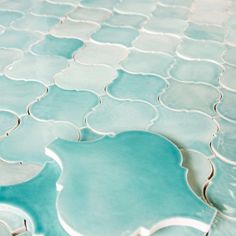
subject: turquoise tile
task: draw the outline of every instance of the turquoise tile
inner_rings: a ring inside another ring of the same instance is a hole
[[[236,52],[236,47],[227,45],[226,50],[226,52],[224,52],[223,58],[225,62],[231,65],[236,66],[236,56],[235,58]]]
[[[0,76],[0,93],[2,97],[0,101],[0,109],[7,110],[11,111],[18,114],[18,115],[25,114],[26,114],[28,105],[46,92],[46,87],[39,83],[31,81],[20,81],[12,80],[4,76]]]
[[[190,7],[193,2],[193,0],[159,0],[160,2],[160,3],[172,6],[174,5],[175,6]]]
[[[182,81],[191,82],[189,81],[196,82],[201,82],[209,84],[216,86],[218,85],[219,79],[223,70],[220,66],[214,63],[204,61],[192,60],[187,60],[180,58],[176,58],[176,62],[172,68],[170,70],[170,74],[173,78],[177,80]]]
[[[159,133],[167,137],[177,144],[180,147],[186,149],[192,149],[200,152],[207,156],[213,156],[210,147],[210,143],[214,135],[217,131],[217,124],[210,117],[198,112],[194,112],[176,111],[166,108],[162,106],[159,106],[158,109],[159,114],[158,118],[150,129],[152,132]]]
[[[235,143],[236,137],[236,127],[235,123],[233,123],[221,118],[221,119],[218,120],[220,129],[217,133],[216,137],[212,140],[212,148],[215,153],[219,157],[224,161],[225,161],[234,165],[236,164],[236,147]]]
[[[7,236],[12,236],[11,231],[8,225],[3,222],[0,221],[0,235]]]
[[[232,45],[236,45],[236,30],[234,29],[235,30],[230,30],[228,33],[225,37],[226,44],[227,43],[228,43]]]
[[[14,114],[10,112],[6,111],[1,111],[0,109],[0,137],[5,135],[9,133],[8,132],[15,128],[18,124],[18,117]]]
[[[103,96],[105,97],[101,97],[101,104],[94,108],[92,112],[87,115],[86,121],[88,126],[93,130],[101,134],[113,134],[118,133],[129,130],[146,130],[150,126],[152,121],[157,117],[157,111],[152,106],[147,103],[138,101],[118,100],[112,98],[108,96]]]
[[[58,210],[63,224],[83,235],[130,235],[142,227],[147,229],[147,233],[155,225],[162,222],[163,220],[167,220],[167,225],[172,224],[168,220],[174,217],[182,217],[184,225],[192,225],[184,220],[188,219],[197,221],[192,226],[205,232],[209,230],[211,222],[215,214],[215,210],[210,208],[192,193],[186,182],[186,170],[180,167],[182,159],[180,152],[173,144],[163,137],[146,132],[138,131],[132,131],[119,134],[114,137],[105,137],[94,142],[70,142],[62,139],[58,139],[48,146],[47,152],[50,156],[57,159],[63,169],[59,184],[64,187],[58,198]]]
[[[90,141],[88,142],[93,141],[94,141],[99,139],[103,137],[103,136],[97,133],[96,133],[90,129],[86,127],[85,127],[81,129],[80,132],[80,140],[78,141],[84,141],[82,142]]]
[[[126,59],[121,63],[124,69],[128,71],[129,72],[135,73],[150,74],[158,75],[163,77],[167,76],[167,72],[170,67],[173,63],[175,59],[171,56],[166,54],[160,53],[149,53],[137,51],[133,50],[134,51],[131,51],[127,59]]]
[[[54,17],[42,16],[37,16],[32,14],[28,14],[23,17],[15,21],[12,25],[15,29],[22,30],[37,31],[41,32],[46,33],[55,25],[59,22],[59,19],[58,19]]]
[[[54,75],[62,70],[66,67],[68,62],[66,58],[55,56],[57,55],[46,55],[38,56],[31,53],[25,53],[23,58],[5,69],[5,73],[7,76],[16,80],[20,80],[35,81],[40,82],[46,85],[49,85],[54,83],[54,78],[53,80]]]
[[[4,31],[4,33],[0,34],[0,43],[1,47],[8,48],[16,48],[26,50],[35,42],[39,39],[40,35],[37,33],[27,31],[15,30],[9,28]]]
[[[8,11],[0,10],[0,25],[7,27],[8,26],[17,19],[23,16],[23,14],[19,12],[13,11]]]
[[[220,78],[220,84],[224,86],[223,87],[227,88],[229,90],[236,92],[236,80],[234,79],[236,76],[236,67],[231,66],[229,65],[225,65],[225,69],[221,77]]]
[[[57,215],[56,206],[57,193],[56,186],[56,181],[58,180],[60,173],[59,169],[55,163],[49,163],[44,166],[42,171],[34,178],[26,182],[19,184],[7,187],[8,186],[1,186],[0,191],[0,202],[12,205],[20,208],[27,213],[32,219],[34,223],[35,229],[35,233],[40,234],[51,236],[63,236],[68,235],[61,226]]]
[[[169,84],[166,90],[160,97],[161,102],[171,109],[180,110],[195,111],[199,111],[207,114],[211,116],[215,115],[214,107],[217,102],[219,102],[221,94],[215,87],[209,85],[203,84],[198,84],[190,82],[182,82],[175,80],[168,80]]]
[[[108,43],[119,44],[129,47],[131,46],[133,40],[138,36],[138,32],[137,30],[126,27],[114,27],[106,25],[103,25],[99,30],[92,35],[92,38],[96,41],[104,43]]]
[[[212,160],[214,167],[215,170],[213,178],[212,178],[210,183],[206,190],[206,195],[209,201],[221,212],[225,215],[231,217],[235,218],[236,216],[236,204],[235,197],[236,193],[235,178],[236,170],[236,166],[234,165],[229,164],[217,158],[216,158]]]
[[[112,80],[116,78],[116,71],[114,68],[102,65],[91,65],[81,64],[76,62],[72,62],[66,69],[59,73],[54,77],[56,85],[64,89],[75,90],[89,90],[94,92],[98,94],[104,94],[106,86],[112,82]],[[96,73],[93,72],[96,71]]]
[[[236,121],[236,111],[235,109],[236,93],[233,92],[229,90],[225,89],[221,88],[222,98],[220,102],[216,107],[217,111],[220,115],[222,117],[226,119],[235,123]]]
[[[187,20],[189,14],[189,10],[188,8],[172,6],[165,6],[157,5],[156,9],[152,12],[153,15],[159,18],[173,18]]]
[[[224,41],[224,36],[225,32],[224,28],[218,26],[206,25],[200,25],[192,23],[191,22],[185,32],[185,35],[193,39],[202,40],[210,40],[222,42]]]
[[[1,0],[1,9],[8,10],[27,12],[31,6],[32,2],[32,0],[20,0],[22,1],[14,0]]]
[[[80,1],[82,5],[87,7],[102,8],[108,9],[112,10],[114,6],[118,1],[119,0],[82,0]]]
[[[85,118],[86,114],[94,108],[99,103],[99,99],[94,93],[87,91],[78,91],[64,90],[56,86],[49,86],[47,95],[39,101],[33,104],[30,109],[30,113],[35,117],[41,120],[45,120],[70,122],[76,126],[80,127],[84,126]]]
[[[118,76],[107,88],[107,92],[114,97],[119,99],[123,99],[142,100],[149,102],[152,104],[157,104],[158,100],[158,97],[163,90],[167,87],[167,83],[161,78],[157,76],[149,75],[135,74],[131,74],[122,70],[118,70]]]
[[[53,55],[62,56],[69,59],[73,57],[75,51],[83,46],[84,44],[81,40],[77,39],[69,38],[58,38],[51,35],[46,35],[44,39],[40,42],[32,47],[32,51],[35,53],[39,55],[48,55],[55,56]]]
[[[45,122],[41,122],[32,118],[31,116],[21,116],[21,122],[17,129],[8,136],[3,139],[0,143],[0,156],[4,158],[4,160],[11,161],[21,161],[27,163],[34,164],[43,164],[51,159],[44,154],[45,147],[51,142],[58,137],[59,137],[71,140],[78,140],[79,137],[78,132],[74,127],[70,125],[65,123]]]

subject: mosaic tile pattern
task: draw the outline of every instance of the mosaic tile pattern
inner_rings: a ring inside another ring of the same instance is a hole
[[[104,236],[153,236],[223,236],[235,236],[236,232],[236,80],[236,0],[49,0],[0,0],[0,236],[16,235],[72,236],[93,235]]]

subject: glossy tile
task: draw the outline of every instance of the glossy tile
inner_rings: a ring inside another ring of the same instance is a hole
[[[10,112],[6,111],[0,111],[0,137],[6,135],[18,125],[18,117],[14,114]]]

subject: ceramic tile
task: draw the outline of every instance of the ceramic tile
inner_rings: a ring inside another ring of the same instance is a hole
[[[17,0],[1,0],[1,9],[8,10],[27,12],[29,9],[32,3],[32,0],[21,0],[20,2]]]
[[[167,137],[177,144],[180,147],[187,149],[192,149],[200,152],[208,156],[212,155],[209,145],[214,135],[217,131],[217,124],[209,117],[201,113],[197,112],[192,112],[176,111],[168,109],[163,106],[158,107],[159,115],[158,119],[156,120],[154,124],[150,129],[152,132],[159,133]]]
[[[42,171],[34,178],[26,182],[19,184],[11,186],[1,186],[0,191],[0,202],[7,204],[11,204],[22,209],[29,214],[32,219],[34,223],[35,229],[35,233],[40,234],[51,236],[57,235],[62,236],[68,235],[63,229],[59,222],[57,215],[55,202],[57,197],[56,182],[59,177],[60,173],[59,169],[55,163],[47,163],[44,167]]]
[[[0,221],[0,234],[6,236],[11,236],[12,235],[10,230],[9,226],[4,223]]]
[[[220,102],[217,106],[216,108],[218,113],[220,114],[220,116],[224,117],[224,118],[233,122],[236,122],[236,111],[234,108],[235,103],[236,99],[236,93],[233,92],[225,89],[221,89],[222,97],[222,98]]]
[[[83,40],[87,40],[93,32],[97,30],[99,27],[99,25],[94,23],[89,22],[85,22],[79,21],[81,22],[74,21],[67,19],[66,19],[55,26],[50,32],[52,35],[65,38],[74,38]]]
[[[92,112],[88,114],[88,116],[86,120],[89,127],[99,133],[104,134],[110,134],[117,133],[128,130],[145,130],[150,125],[152,120],[157,116],[156,111],[153,106],[143,102],[135,101],[125,101],[117,100],[107,96],[101,98],[101,104],[95,108]],[[109,120],[109,122],[106,121]]]
[[[36,82],[30,81],[18,81],[12,80],[4,76],[0,76],[0,93],[2,97],[0,101],[0,109],[9,110],[19,115],[27,113],[27,109],[28,105],[46,92],[46,88],[41,84]]]
[[[225,49],[223,45],[219,43],[210,41],[193,40],[189,39],[185,39],[180,45],[180,46],[177,51],[178,51],[178,53],[186,57],[194,59],[210,60],[218,62],[221,62],[222,60],[221,58]]]
[[[80,21],[92,21],[98,23],[100,23],[107,19],[111,14],[110,11],[104,9],[94,8],[90,8],[78,7],[68,15],[71,19]]]
[[[51,142],[58,137],[59,137],[71,140],[78,140],[78,131],[74,127],[69,124],[65,123],[45,122],[41,122],[34,119],[30,116],[21,116],[21,122],[17,129],[9,136],[3,139],[0,143],[0,156],[4,158],[4,160],[11,161],[21,161],[26,163],[37,164],[44,164],[45,162],[50,160],[44,153],[45,147]]]
[[[220,84],[229,90],[231,90],[235,92],[236,92],[236,78],[235,80],[236,74],[236,67],[234,67],[229,65],[225,65],[225,69],[220,79]]]
[[[19,30],[7,29],[1,34],[0,35],[0,43],[1,47],[8,48],[16,48],[26,50],[35,42],[39,39],[40,35],[40,34],[33,32]]]
[[[0,111],[0,137],[8,134],[9,132],[10,131],[16,127],[18,123],[18,117],[14,114],[10,112],[6,111]]]
[[[167,84],[163,79],[157,76],[149,75],[135,74],[131,74],[122,70],[118,70],[118,76],[107,88],[107,92],[112,96],[119,99],[142,100],[149,102],[152,104],[157,104],[158,100],[158,95],[166,88]]]
[[[138,36],[138,32],[137,30],[126,27],[115,27],[107,25],[103,25],[99,30],[92,35],[92,39],[99,42],[105,43],[120,44],[128,47],[131,46],[132,41]]]
[[[212,141],[211,145],[213,150],[216,154],[219,157],[223,160],[232,164],[236,164],[236,148],[235,144],[236,134],[236,127],[235,123],[232,123],[222,118],[218,120],[220,128],[216,136]]]
[[[198,10],[201,9],[208,10],[223,11],[223,12],[227,10],[231,5],[231,1],[227,0],[198,0],[193,2],[193,7]]]
[[[145,51],[154,52],[162,52],[172,54],[174,54],[178,45],[180,42],[180,38],[177,37],[172,35],[159,34],[154,33],[140,32],[139,36],[137,37],[133,43],[133,46],[137,48]]]
[[[192,60],[187,60],[180,58],[176,58],[176,62],[172,68],[170,70],[170,74],[175,80],[190,82],[188,81],[197,82],[201,82],[214,85],[217,86],[218,84],[219,78],[222,72],[222,70],[220,66],[214,63],[204,61]]]
[[[8,11],[0,10],[0,25],[7,27],[8,26],[17,19],[22,17],[23,15],[22,13],[14,11]]]
[[[207,114],[211,116],[215,115],[214,106],[220,99],[220,94],[218,90],[212,86],[207,85],[203,84],[199,84],[188,82],[189,83],[184,82],[180,82],[176,80],[168,80],[169,84],[165,92],[160,97],[161,102],[170,108],[177,110],[185,110],[189,111],[190,110],[199,111]],[[183,95],[183,90],[185,92]]]
[[[159,0],[160,3],[167,5],[174,6],[172,5],[177,6],[186,7],[190,7],[193,2],[193,0]]]
[[[236,209],[235,196],[236,192],[235,179],[236,167],[235,165],[231,165],[225,162],[224,162],[217,158],[216,158],[212,161],[215,169],[215,173],[207,189],[206,194],[209,201],[220,211],[227,216],[235,218],[236,216]]]
[[[116,45],[101,44],[91,43],[87,43],[85,46],[78,51],[75,57],[77,61],[78,61],[85,64],[100,64],[113,66],[115,67],[123,60],[128,56],[128,51],[126,48]]]
[[[101,94],[105,93],[105,88],[116,76],[116,70],[110,67],[102,65],[86,65],[75,62],[73,62],[64,70],[60,73],[57,74],[54,79],[55,79],[56,86],[57,84],[60,88],[75,90],[73,89],[79,90],[84,89],[93,91],[99,94]],[[93,72],[96,71],[96,73]]]
[[[149,233],[156,227],[161,226],[164,219],[167,225],[172,225],[168,218],[179,217],[183,224],[192,226],[207,233],[211,221],[215,214],[215,210],[211,209],[191,192],[186,182],[185,175],[186,171],[179,166],[182,158],[178,149],[166,139],[160,136],[145,132],[139,131],[128,132],[122,133],[114,137],[106,137],[94,142],[85,143],[81,142],[70,142],[62,139],[58,139],[48,146],[46,153],[57,160],[63,170],[62,176],[59,181],[60,186],[65,186],[59,196],[58,201],[58,210],[64,226],[66,226],[69,233],[73,234],[72,229],[84,235],[129,235],[136,231],[139,232],[141,227],[146,228]],[[176,195],[171,195],[166,192],[167,184],[168,182],[168,188],[175,189]],[[73,201],[71,196],[75,196],[80,201]],[[88,185],[84,184],[85,179],[91,184]],[[173,173],[172,177],[168,173]],[[73,179],[77,179],[76,184]],[[161,168],[165,165],[165,169]]]
[[[65,58],[59,57],[52,55],[53,56],[47,55],[37,56],[31,53],[26,53],[22,59],[18,61],[6,68],[4,72],[7,76],[16,80],[38,81],[46,85],[49,85],[53,83],[53,77],[55,74],[59,72],[67,66],[67,61]],[[30,68],[29,66],[30,63]]]
[[[226,52],[224,54],[223,58],[227,63],[231,65],[236,66],[236,61],[235,57],[236,53],[236,47],[231,46],[227,45]]]
[[[76,126],[80,127],[84,126],[85,116],[89,111],[99,103],[99,98],[95,94],[88,91],[81,91],[63,90],[56,86],[49,86],[47,95],[39,101],[33,104],[30,108],[30,113],[35,117],[41,120],[46,120],[59,121],[70,122]]]
[[[91,0],[82,0],[80,1],[83,6],[90,7],[101,8],[108,9],[112,10],[114,6],[118,1],[119,0],[95,0],[97,1]]]
[[[230,44],[236,45],[236,30],[230,30],[229,32],[225,37],[225,41]]]
[[[69,38],[61,38],[55,37],[51,35],[46,35],[44,39],[35,45],[33,46],[31,50],[35,53],[39,55],[48,55],[53,56],[55,55],[64,57],[68,59],[72,58],[76,50],[77,50],[83,46],[84,44],[81,40],[77,39]]]
[[[91,142],[89,141],[94,141],[99,139],[103,137],[103,136],[97,133],[86,127],[85,127],[81,129],[80,132],[80,140],[78,141],[83,141],[83,142],[87,141]]]
[[[167,54],[161,53],[147,53],[134,50],[132,51],[131,51],[127,59],[122,62],[122,65],[124,69],[128,71],[133,73],[137,73],[152,74],[162,76],[167,76],[167,72],[169,68],[174,61],[173,57]]]

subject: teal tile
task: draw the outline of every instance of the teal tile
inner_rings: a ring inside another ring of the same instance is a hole
[[[14,0],[2,0],[1,3],[1,9],[8,10],[19,11],[23,12],[27,12],[31,6],[32,2],[32,0],[20,0],[22,1]]]
[[[85,141],[89,142],[97,140],[103,137],[103,136],[97,133],[96,133],[90,129],[86,127],[85,127],[81,129],[80,130],[80,140],[78,141],[87,142]]]
[[[51,236],[63,236],[68,235],[64,230],[60,224],[57,214],[56,205],[57,194],[56,185],[56,181],[58,180],[60,173],[59,169],[55,163],[47,163],[44,167],[42,171],[34,178],[26,182],[19,184],[11,186],[1,186],[0,191],[0,202],[3,203],[12,205],[20,208],[27,213],[31,218],[34,223],[35,229],[35,233],[40,234]]]
[[[189,14],[189,10],[188,8],[172,6],[165,6],[157,5],[156,9],[154,10],[152,14],[157,17],[160,18],[173,18],[187,20]]]
[[[113,134],[118,133],[129,130],[146,130],[150,126],[152,121],[156,118],[157,112],[154,107],[144,102],[139,101],[119,100],[114,99],[108,96],[103,96],[105,97],[101,97],[101,104],[94,108],[92,112],[88,114],[86,120],[88,127],[98,133],[103,134]]]
[[[159,114],[158,118],[150,129],[152,132],[159,133],[167,137],[177,144],[180,147],[186,149],[192,149],[200,152],[207,156],[213,156],[210,147],[210,143],[214,135],[217,131],[217,123],[208,116],[198,112],[175,111],[159,105],[158,110]]]
[[[166,90],[160,97],[161,102],[171,109],[180,110],[195,111],[199,111],[207,114],[214,117],[215,113],[214,108],[215,104],[219,102],[221,95],[219,91],[214,87],[209,85],[189,82],[182,82],[175,80],[168,80],[169,84]]]
[[[35,53],[39,55],[49,55],[53,56],[55,55],[64,57],[69,59],[73,57],[75,51],[83,46],[84,43],[80,40],[79,39],[67,38],[58,38],[51,35],[46,35],[44,39],[40,42],[32,47],[32,51]]]
[[[11,233],[11,231],[8,225],[3,222],[0,221],[0,235],[9,236],[13,235]]]
[[[47,95],[39,101],[33,104],[30,109],[30,113],[35,117],[41,120],[45,120],[70,122],[76,126],[80,127],[84,126],[85,118],[86,114],[94,108],[99,103],[99,99],[94,93],[87,91],[78,91],[64,90],[56,86],[49,86]]]
[[[226,50],[224,53],[223,57],[224,61],[227,61],[225,62],[231,65],[236,66],[236,56],[235,58],[236,52],[236,47],[227,45]]]
[[[20,60],[6,68],[4,72],[7,76],[16,80],[38,81],[46,85],[49,85],[54,83],[54,75],[62,70],[66,67],[68,62],[66,58],[55,56],[57,55],[46,55],[38,56],[34,54],[30,53],[25,53],[21,60]]]
[[[166,220],[168,225],[173,217],[181,217],[187,226],[192,224],[185,221],[186,220],[197,220],[192,226],[205,232],[209,230],[211,222],[215,214],[215,210],[210,208],[192,193],[186,182],[186,170],[180,167],[182,159],[180,152],[171,142],[161,136],[141,131],[132,131],[123,133],[113,137],[108,136],[93,142],[70,142],[62,139],[58,139],[48,146],[47,152],[50,156],[57,159],[63,169],[62,176],[58,183],[64,187],[58,198],[58,210],[64,224],[81,234],[86,235],[129,235],[136,231],[139,231],[140,227],[146,228],[148,233],[153,226]]]
[[[221,77],[220,78],[220,84],[227,89],[232,91],[236,92],[236,79],[235,81],[236,73],[236,67],[228,65],[225,65],[225,68],[223,73]]]
[[[126,59],[121,63],[123,68],[129,72],[135,73],[150,74],[166,77],[164,76],[167,76],[167,72],[170,67],[174,62],[174,58],[171,56],[166,54],[160,53],[149,53],[137,51],[133,50],[134,51],[131,51],[127,59]]]
[[[160,3],[172,6],[174,5],[175,6],[190,7],[193,2],[193,0],[159,0],[160,2]]]
[[[84,6],[89,7],[99,8],[103,8],[107,9],[112,10],[114,6],[118,1],[119,0],[81,0],[81,4]]]
[[[191,82],[189,81],[196,82],[201,82],[214,85],[215,86],[217,86],[219,82],[219,79],[223,70],[220,66],[214,63],[210,62],[194,60],[187,60],[180,58],[176,58],[176,62],[172,68],[170,70],[170,74],[173,78],[177,80],[182,81]]]
[[[157,76],[149,75],[135,74],[131,74],[122,70],[118,70],[118,76],[107,88],[107,92],[112,96],[119,99],[123,99],[142,100],[149,102],[152,104],[157,104],[159,95],[167,86],[167,84],[164,79],[161,78]]]
[[[45,155],[44,151],[45,147],[51,142],[58,137],[59,137],[71,140],[78,140],[79,137],[78,132],[74,127],[70,125],[65,123],[45,122],[41,122],[32,118],[31,116],[21,116],[21,122],[17,129],[8,136],[3,139],[0,143],[0,156],[4,158],[4,160],[9,161],[21,161],[26,163],[35,164],[43,164],[51,159]]]
[[[18,123],[18,117],[14,114],[10,112],[6,111],[1,111],[0,109],[0,137],[8,134],[9,132],[10,131],[16,127],[17,127]]]
[[[4,76],[0,76],[0,93],[2,97],[0,101],[0,109],[7,110],[11,111],[18,114],[18,115],[25,114],[26,114],[28,105],[46,92],[46,87],[39,83],[31,81],[20,81],[12,80]]]
[[[0,25],[7,27],[13,22],[17,19],[23,16],[23,14],[19,12],[13,11],[0,10]]]
[[[133,40],[138,36],[138,32],[137,30],[126,27],[114,27],[106,25],[103,25],[99,30],[92,35],[92,38],[96,41],[104,43],[108,43],[119,44],[129,47],[130,47]]]

